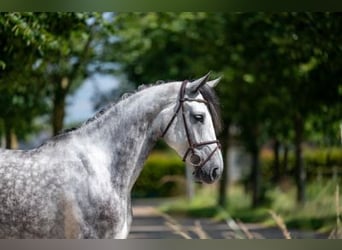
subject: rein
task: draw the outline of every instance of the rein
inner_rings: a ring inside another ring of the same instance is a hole
[[[183,81],[181,86],[180,91],[178,102],[178,106],[171,119],[167,126],[162,134],[162,138],[166,134],[176,117],[180,110],[182,111],[182,116],[187,139],[189,145],[187,150],[182,159],[185,162],[188,156],[191,151],[190,161],[195,167],[202,168],[211,158],[217,150],[221,148],[220,143],[218,140],[209,141],[197,143],[191,138],[187,121],[186,121],[184,105],[185,102],[192,102],[192,101],[204,103],[204,104],[208,105],[208,102],[206,100],[189,98],[185,98],[185,91],[188,81]],[[214,150],[210,153],[204,161],[202,161],[200,156],[195,153],[195,149],[207,145],[211,144],[215,144],[217,145]]]

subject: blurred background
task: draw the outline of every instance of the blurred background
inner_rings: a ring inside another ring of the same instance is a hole
[[[342,15],[338,13],[208,13],[202,12],[150,13],[9,13],[1,12],[0,17],[0,130],[1,148],[26,149],[34,147],[65,129],[78,126],[93,115],[98,108],[118,99],[123,93],[133,91],[140,85],[165,81],[199,78],[211,70],[212,78],[223,76],[216,92],[220,98],[224,128],[220,135],[225,163],[225,172],[220,182],[214,185],[195,184],[186,179],[184,164],[161,140],[150,156],[133,190],[132,198],[174,198],[159,206],[165,212],[190,216],[224,219],[228,217],[237,218],[244,222],[273,223],[269,214],[270,210],[280,214],[287,225],[294,228],[318,230],[328,232],[339,226],[341,199],[339,189],[342,171]]]

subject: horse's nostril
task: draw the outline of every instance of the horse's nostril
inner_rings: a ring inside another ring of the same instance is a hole
[[[212,171],[212,172],[211,176],[214,181],[219,175],[218,171],[219,169],[218,168],[214,168]]]
[[[191,165],[192,164],[195,166],[199,166],[201,162],[201,160],[200,156],[196,154],[192,154],[190,158]]]

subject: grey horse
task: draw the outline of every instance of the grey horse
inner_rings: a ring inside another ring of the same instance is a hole
[[[126,238],[129,232],[132,220],[130,193],[150,152],[158,139],[163,137],[167,144],[183,157],[186,164],[194,169],[194,176],[197,180],[207,183],[212,183],[220,177],[223,167],[222,157],[216,134],[219,124],[218,102],[212,89],[220,79],[208,81],[208,75],[194,81],[172,82],[145,87],[115,103],[111,103],[78,128],[61,134],[50,139],[38,147],[30,150],[0,150],[0,238]]]

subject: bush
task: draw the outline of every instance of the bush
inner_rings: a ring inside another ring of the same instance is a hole
[[[340,174],[342,174],[342,148],[335,148],[323,148],[316,149],[308,148],[304,150],[303,155],[303,159],[307,174],[308,178],[317,177],[318,173],[324,176],[332,177],[334,170]],[[272,177],[270,176],[273,172],[273,154],[267,151],[266,154],[264,151],[261,155],[261,161],[263,172],[266,178]],[[288,169],[289,173],[285,173],[292,175],[294,172],[294,153],[291,151],[288,156]],[[283,166],[284,162],[281,154],[280,161],[280,165]]]
[[[133,188],[132,192],[132,196],[136,198],[149,197],[164,197],[173,196],[179,194],[182,190],[182,186],[185,186],[184,181],[185,172],[185,168],[184,164],[180,158],[174,152],[166,151],[155,151],[149,156],[139,177]]]
[[[304,158],[308,175],[310,177],[318,177],[316,176],[324,177],[328,177],[337,176],[342,174],[342,148],[325,148],[323,149],[306,150],[304,154]]]

